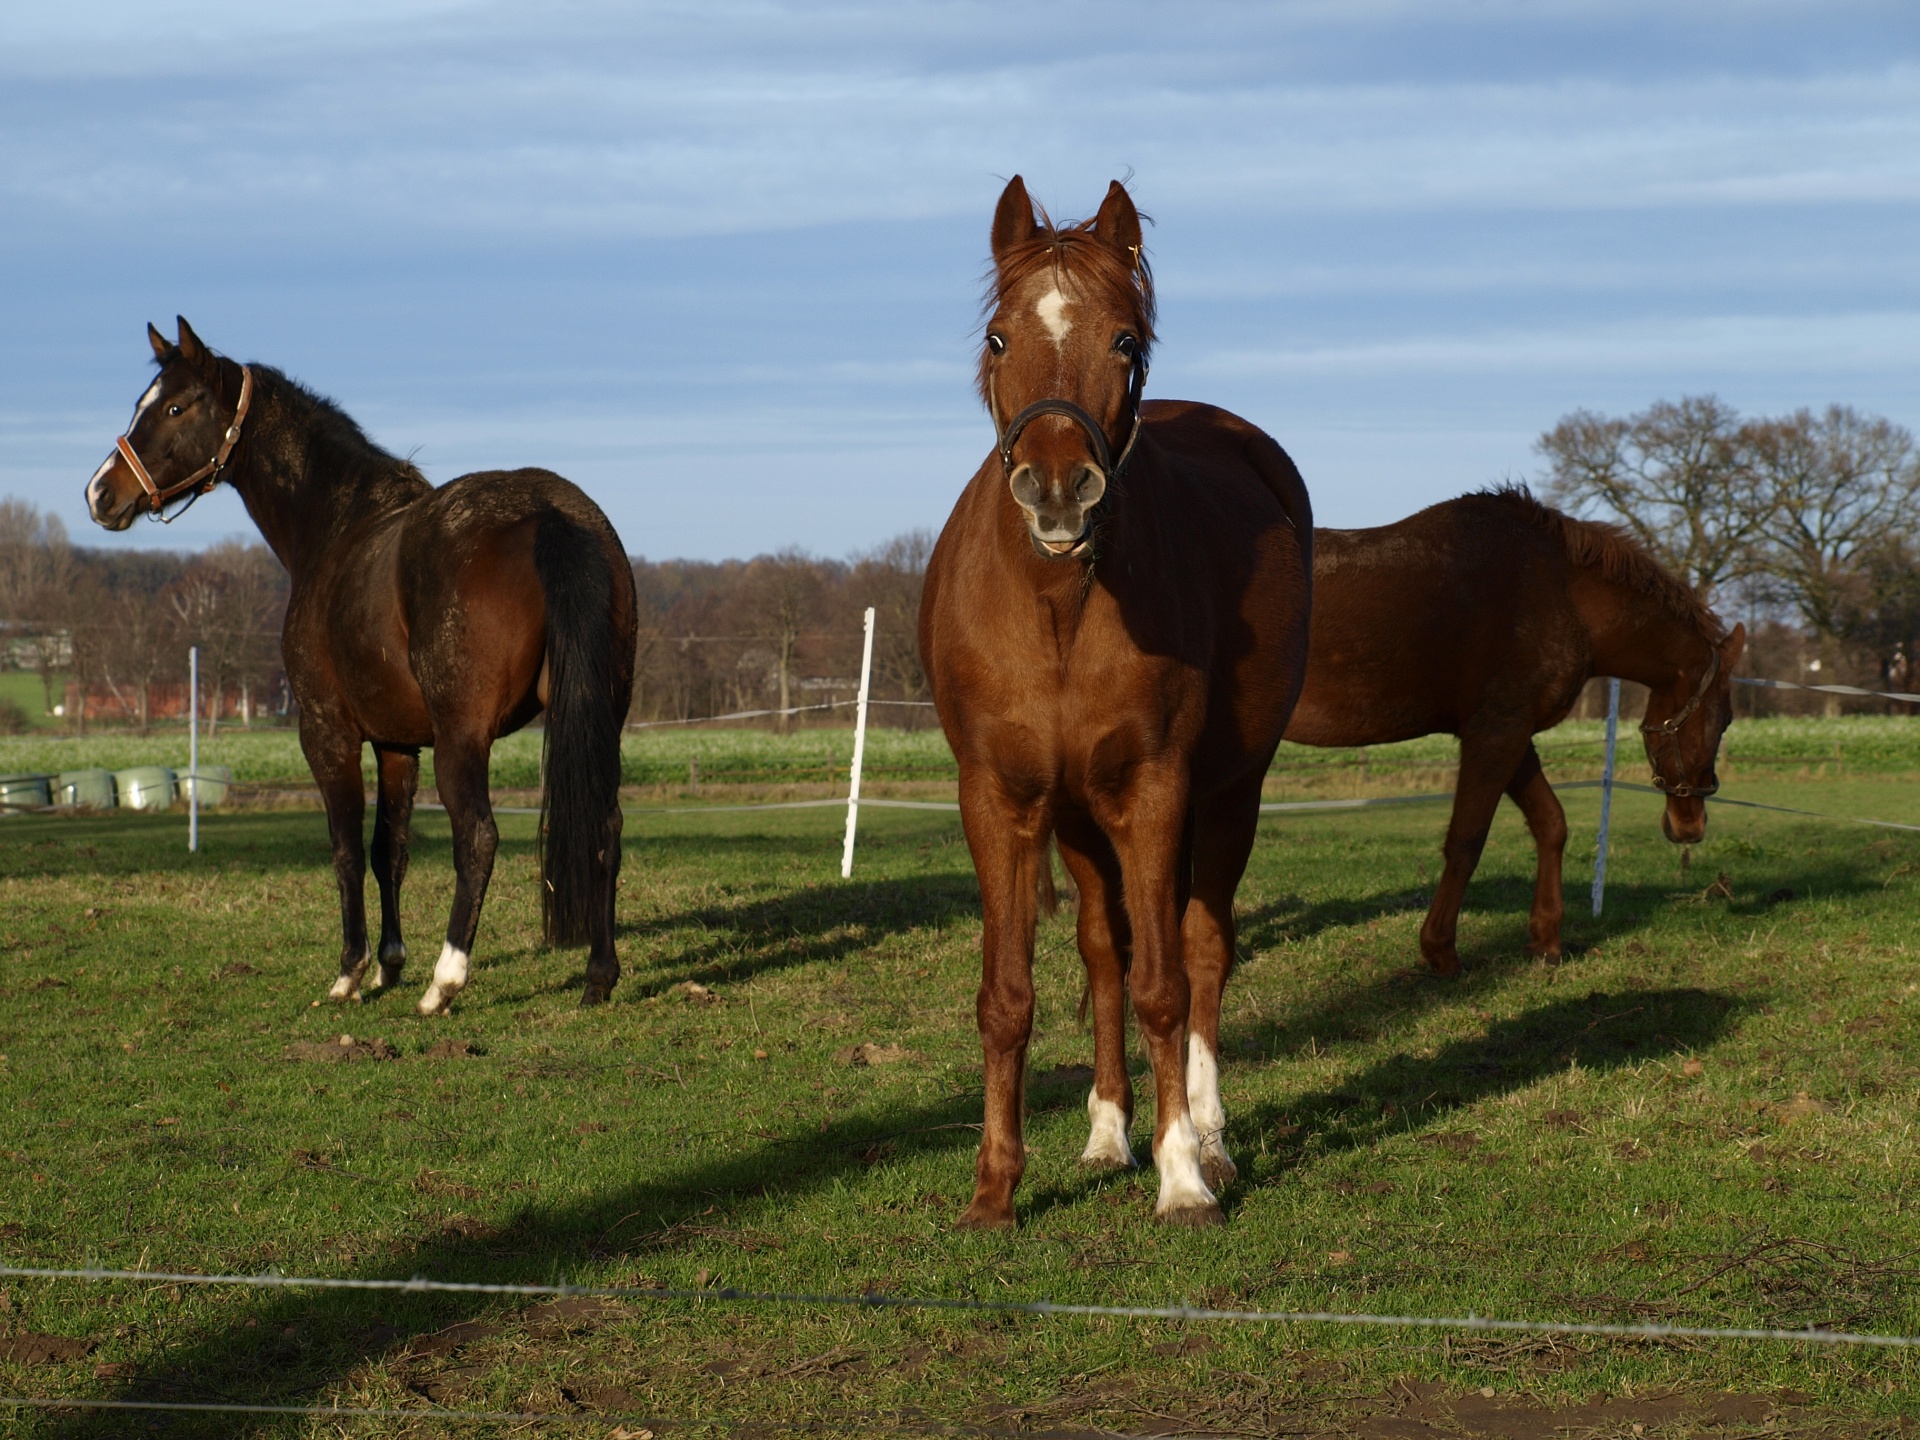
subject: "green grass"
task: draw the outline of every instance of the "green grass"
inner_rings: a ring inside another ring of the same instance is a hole
[[[700,783],[770,786],[846,783],[853,745],[849,728],[809,728],[784,737],[764,730],[685,727],[629,731],[623,739],[623,784],[636,787],[687,788],[697,764]],[[1920,717],[1783,718],[1737,722],[1723,747],[1723,778],[1786,774],[1808,775],[1920,774]],[[1276,794],[1340,784],[1387,791],[1445,787],[1458,760],[1458,742],[1446,735],[1360,749],[1321,749],[1283,743],[1276,758],[1270,787]],[[161,764],[184,768],[188,751],[185,729],[171,729],[143,738],[126,731],[102,731],[83,737],[36,735],[0,738],[0,773]],[[293,730],[266,726],[250,731],[228,725],[202,744],[203,763],[230,766],[241,783],[310,785],[310,776]],[[952,754],[938,728],[911,731],[877,727],[869,731],[865,776],[876,782],[938,782],[956,777]],[[1598,773],[1604,751],[1604,722],[1571,721],[1541,735],[1537,741],[1551,771],[1569,777]],[[540,731],[522,731],[497,743],[492,758],[492,780],[497,788],[533,788],[539,783]],[[1621,734],[1622,775],[1637,777],[1645,766],[1638,735],[1630,723]],[[432,785],[432,754],[423,755],[423,785]],[[369,785],[373,775],[370,751],[365,764]]]
[[[39,731],[64,726],[64,719],[46,714],[46,693],[36,672],[0,669],[0,702],[9,702],[18,707],[30,726]],[[56,704],[63,698],[64,676],[56,676],[54,690]]]
[[[471,986],[445,1021],[414,1017],[452,884],[444,817],[424,816],[405,908],[416,960],[403,988],[355,1007],[314,1006],[336,967],[336,912],[321,816],[303,811],[215,814],[190,858],[178,815],[0,821],[0,1100],[0,1251],[10,1263],[692,1286],[1612,1320],[1920,1331],[1913,1113],[1920,1096],[1920,837],[1721,808],[1683,876],[1648,796],[1621,795],[1606,917],[1584,913],[1595,798],[1570,794],[1568,963],[1552,969],[1521,956],[1532,858],[1510,806],[1498,822],[1460,930],[1467,979],[1438,984],[1412,968],[1443,807],[1270,819],[1241,894],[1245,960],[1229,991],[1222,1081],[1241,1172],[1222,1231],[1166,1232],[1150,1221],[1153,1177],[1082,1176],[1085,1036],[1069,915],[1042,925],[1023,1228],[986,1237],[948,1229],[969,1194],[981,1071],[972,1018],[980,918],[969,859],[951,816],[869,811],[855,881],[839,881],[837,816],[817,811],[632,817],[620,909],[626,977],[605,1009],[577,1009],[583,958],[540,948],[531,821],[508,816]],[[1743,1343],[1548,1342],[1368,1329],[1265,1328],[668,1303],[624,1305],[569,1321],[509,1301],[10,1282],[0,1323],[99,1342],[81,1364],[0,1367],[7,1393],[550,1410],[584,1405],[729,1423],[822,1418],[849,1430],[901,1412],[1003,1428],[1157,1425],[1258,1434],[1342,1424],[1399,1381],[1559,1402],[1680,1390],[1804,1396],[1861,1426],[1919,1410],[1912,1357]],[[1832,812],[1920,819],[1920,782],[1881,779],[1746,784],[1743,795]],[[171,1422],[169,1434],[339,1434],[344,1421]],[[400,1058],[333,1064],[289,1055],[342,1034],[387,1042]],[[125,1417],[21,1416],[13,1434],[126,1434]],[[836,1053],[864,1040],[908,1049],[907,1062],[853,1069]],[[363,1435],[491,1433],[424,1422],[360,1424]],[[681,981],[710,986],[718,1004],[686,999]],[[407,1337],[483,1322],[409,1350]],[[431,1057],[450,1038],[479,1053]]]

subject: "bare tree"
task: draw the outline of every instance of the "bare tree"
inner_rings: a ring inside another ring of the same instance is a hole
[[[1750,463],[1737,413],[1713,396],[1657,402],[1641,413],[1621,420],[1582,410],[1567,416],[1535,443],[1550,465],[1543,492],[1550,503],[1575,513],[1593,513],[1623,525],[1705,600],[1719,587],[1750,572],[1756,562],[1756,546],[1768,513],[1769,496]]]
[[[824,588],[822,565],[795,548],[750,561],[734,601],[733,611],[743,632],[764,640],[770,650],[780,712],[791,710],[796,655],[801,637],[815,620]],[[781,713],[777,727],[784,734],[790,727],[791,715]]]
[[[931,531],[918,528],[895,537],[857,559],[848,583],[848,595],[859,606],[872,605],[876,611],[874,670],[880,685],[893,699],[923,699],[928,691],[918,655],[918,615],[926,568],[935,539]]]
[[[1911,433],[1883,418],[1859,414],[1850,407],[1834,405],[1818,416],[1805,408],[1781,419],[1755,421],[1742,428],[1742,443],[1767,501],[1762,518],[1762,564],[1814,634],[1824,668],[1834,666],[1848,595],[1857,589],[1862,560],[1905,536],[1920,518],[1920,462]],[[1830,697],[1829,713],[1838,714],[1838,697]]]
[[[50,715],[54,708],[55,675],[71,661],[71,633],[60,619],[65,591],[72,585],[73,555],[64,524],[57,515],[42,515],[31,503],[10,497],[0,502],[0,620],[6,621],[5,634],[9,641],[17,642],[41,679],[45,712]]]
[[[208,734],[216,733],[222,699],[229,690],[238,686],[243,724],[251,724],[251,686],[265,668],[285,602],[285,576],[278,563],[263,546],[228,540],[195,557],[164,593],[176,621],[176,637],[200,648],[202,674],[210,689]]]

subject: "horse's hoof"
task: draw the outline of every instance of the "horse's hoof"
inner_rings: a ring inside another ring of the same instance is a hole
[[[344,1003],[359,1000],[359,972],[341,974],[329,989],[328,998],[337,1003]]]
[[[1157,1211],[1155,1218],[1159,1223],[1170,1226],[1200,1229],[1224,1225],[1225,1216],[1217,1201],[1203,1205],[1189,1204]]]
[[[1011,1207],[985,1204],[977,1198],[954,1222],[953,1229],[965,1231],[1005,1230],[1016,1228],[1017,1222]]]
[[[1456,952],[1449,950],[1442,953],[1429,953],[1424,957],[1431,973],[1438,978],[1449,979],[1458,978],[1462,973],[1463,968]]]
[[[589,982],[583,991],[580,1004],[583,1008],[595,1006],[608,1002],[612,986]]]
[[[1209,1190],[1217,1195],[1237,1181],[1238,1175],[1237,1165],[1223,1152],[1216,1154],[1203,1153],[1200,1163],[1202,1177]]]
[[[442,1016],[449,1013],[454,991],[441,992],[437,985],[431,986],[421,998],[417,1006],[418,1013],[424,1017]]]
[[[396,963],[390,966],[383,962],[378,970],[378,987],[383,990],[395,988],[401,984],[403,975],[402,963]]]
[[[1089,1175],[1103,1175],[1129,1171],[1137,1168],[1137,1162],[1130,1157],[1125,1159],[1105,1153],[1096,1155],[1082,1155],[1077,1163],[1083,1172]]]

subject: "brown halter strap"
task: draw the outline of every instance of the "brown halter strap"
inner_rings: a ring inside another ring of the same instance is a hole
[[[1679,760],[1677,736],[1682,725],[1699,707],[1720,670],[1719,650],[1712,647],[1708,664],[1687,703],[1673,716],[1657,725],[1642,722],[1640,729],[1647,739],[1650,753],[1656,740],[1673,740],[1673,759]],[[1708,797],[1717,792],[1718,783],[1696,787],[1684,781],[1670,783],[1660,774],[1657,762],[1654,767],[1655,788],[1673,798]]]
[[[205,465],[184,479],[164,488],[157,485],[131,443],[128,432],[116,438],[115,448],[139,481],[149,497],[152,513],[164,521],[172,519],[163,513],[168,502],[191,490],[196,492],[195,498],[213,488],[239,440],[253,394],[251,367],[243,366],[241,391],[235,414],[213,458]]]

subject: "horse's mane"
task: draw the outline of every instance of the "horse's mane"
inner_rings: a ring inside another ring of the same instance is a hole
[[[372,441],[356,421],[334,401],[315,392],[274,367],[252,363],[256,386],[266,383],[285,412],[288,423],[304,442],[308,451],[321,450],[347,480],[397,499],[409,498],[432,485],[411,461],[395,456]]]
[[[1035,235],[1007,249],[989,276],[982,310],[989,316],[1004,302],[1005,296],[1044,267],[1052,269],[1057,280],[1073,280],[1129,312],[1143,364],[1150,358],[1157,306],[1151,269],[1143,249],[1129,257],[1096,233],[1094,219],[1057,225],[1040,209]],[[988,352],[983,349],[976,384],[983,402],[987,402]]]
[[[1708,642],[1718,644],[1727,633],[1725,624],[1686,584],[1667,569],[1628,530],[1614,524],[1576,518],[1538,502],[1524,484],[1513,484],[1481,492],[1479,496],[1510,507],[1560,544],[1570,563],[1579,568],[1597,569],[1608,580],[1624,586],[1648,598],[1673,617],[1693,626]]]

